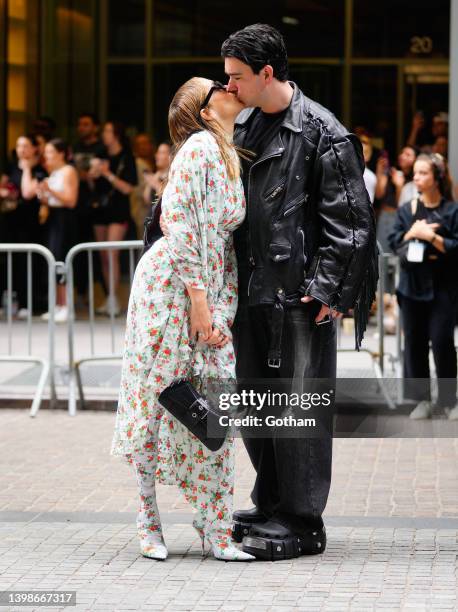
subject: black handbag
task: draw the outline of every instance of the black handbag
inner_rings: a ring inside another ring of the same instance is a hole
[[[229,427],[221,425],[220,418],[223,414],[207,399],[202,396],[188,380],[181,380],[167,387],[159,396],[158,401],[173,416],[179,421],[211,451],[218,451],[224,443]]]

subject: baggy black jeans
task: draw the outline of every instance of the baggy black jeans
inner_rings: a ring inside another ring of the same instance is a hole
[[[326,506],[331,480],[332,448],[332,434],[324,438],[285,438],[275,435],[270,438],[255,438],[244,436],[244,443],[257,475],[251,497],[255,505],[268,516],[273,514],[282,518],[282,522],[298,532],[311,528],[322,527],[323,523],[321,516]],[[268,367],[267,360],[271,336],[270,320],[272,313],[272,306],[247,307],[240,309],[234,327],[237,378],[248,383],[250,379],[278,378],[291,380],[291,391],[298,392],[304,379],[323,378],[336,380],[336,344],[335,321],[318,326],[314,320],[321,306],[317,301],[286,309],[283,329],[281,367],[277,369]]]

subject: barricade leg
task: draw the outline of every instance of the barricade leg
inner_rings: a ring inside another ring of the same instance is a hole
[[[31,418],[36,416],[41,405],[41,403],[45,385],[49,375],[50,370],[49,365],[44,359],[41,363],[42,365],[42,370],[32,404],[30,412]]]

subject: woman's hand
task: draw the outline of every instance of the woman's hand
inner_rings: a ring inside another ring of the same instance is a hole
[[[396,169],[397,168],[392,168],[391,171],[391,179],[395,187],[400,191],[405,184],[405,178],[403,172]]]
[[[188,293],[190,294],[191,302],[190,320],[191,328],[191,338],[195,338],[199,341],[207,342],[212,335],[212,317],[208,305],[205,291],[203,290],[188,288]]]
[[[99,169],[102,176],[106,177],[111,174],[110,169],[110,165],[108,160],[100,160]]]
[[[407,233],[404,239],[408,240],[413,238],[430,242],[434,237],[435,232],[441,225],[437,223],[428,224],[425,219],[421,219],[414,222],[414,223],[410,229]]]
[[[214,326],[211,336],[206,343],[217,348],[221,348],[226,345],[229,341],[229,337],[225,335],[222,331],[215,327]]]

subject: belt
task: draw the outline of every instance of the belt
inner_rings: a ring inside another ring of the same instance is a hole
[[[275,301],[273,307],[271,322],[271,339],[267,362],[269,367],[274,368],[280,368],[281,364],[281,350],[285,308],[301,304],[300,299],[301,295],[297,293],[289,296],[286,296],[283,289],[278,289],[275,295]]]

